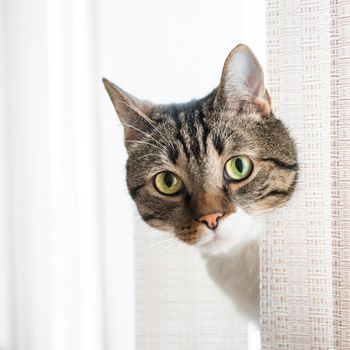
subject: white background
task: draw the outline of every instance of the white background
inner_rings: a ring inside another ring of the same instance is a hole
[[[217,85],[224,60],[231,49],[240,42],[250,45],[263,64],[265,55],[264,0],[237,1],[221,0],[215,2],[163,1],[2,0],[0,4],[0,114],[0,350],[40,350],[57,349],[77,350],[132,349],[134,344],[133,206],[126,191],[124,167],[126,155],[123,147],[122,132],[100,80],[103,75],[137,96],[158,102],[181,101],[204,95]]]

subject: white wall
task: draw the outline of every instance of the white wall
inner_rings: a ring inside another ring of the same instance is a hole
[[[218,84],[224,60],[232,48],[240,42],[246,43],[251,46],[261,61],[265,64],[265,44],[264,1],[251,0],[241,1],[219,0],[215,4],[209,1],[198,2],[181,0],[175,2],[155,0],[147,1],[130,1],[130,7],[126,14],[127,20],[117,22],[124,39],[118,44],[119,54],[115,66],[120,69],[119,65],[123,64],[126,56],[128,62],[127,69],[124,65],[123,71],[129,70],[129,75],[110,77],[118,84],[138,96],[148,98],[157,102],[182,101],[205,95]]]

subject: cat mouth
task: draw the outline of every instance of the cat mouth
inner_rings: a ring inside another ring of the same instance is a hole
[[[238,208],[236,212],[228,217],[220,223],[218,228],[214,230],[204,229],[201,236],[195,245],[197,247],[203,252],[213,254],[225,253],[237,246],[257,237],[261,229],[261,223],[255,220],[247,214],[241,209]]]

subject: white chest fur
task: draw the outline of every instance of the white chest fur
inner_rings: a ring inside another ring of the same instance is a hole
[[[245,314],[248,318],[258,322],[259,318],[259,234],[263,227],[262,222],[254,220],[240,209],[220,224],[217,232],[208,231],[206,236],[198,244],[200,250],[205,261],[209,274],[216,283],[234,302],[238,310]]]

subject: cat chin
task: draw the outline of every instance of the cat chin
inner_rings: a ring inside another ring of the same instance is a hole
[[[237,211],[229,216],[221,222],[215,231],[206,228],[202,236],[195,246],[199,248],[202,253],[217,255],[226,253],[232,249],[240,246],[253,239],[257,238],[263,227],[262,222],[254,219],[240,208],[237,208]]]

